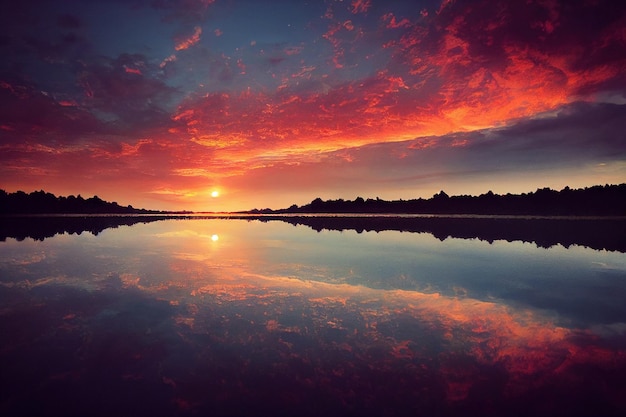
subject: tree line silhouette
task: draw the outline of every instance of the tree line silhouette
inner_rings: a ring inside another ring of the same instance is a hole
[[[571,189],[567,186],[559,192],[545,187],[529,193],[498,195],[490,191],[478,196],[463,195],[449,196],[443,190],[429,199],[395,200],[391,201],[358,197],[354,201],[344,199],[324,200],[318,197],[308,204],[301,206],[295,204],[285,209],[255,209],[243,212],[251,214],[346,213],[411,214],[466,214],[489,215],[535,215],[558,216],[626,216],[626,183],[616,185],[600,185],[579,189]],[[117,202],[107,202],[96,196],[86,199],[81,196],[56,196],[43,190],[27,193],[20,191],[9,193],[0,189],[0,214],[138,214],[167,213],[160,211],[134,208],[130,205],[121,207]]]
[[[535,215],[558,216],[626,216],[626,183],[617,185],[594,186],[581,189],[571,189],[567,187],[558,192],[549,188],[542,188],[530,193],[498,195],[491,191],[477,196],[464,195],[449,196],[443,190],[429,199],[396,200],[388,201],[380,199],[364,199],[358,196],[354,201],[339,199],[326,201],[318,198],[303,206],[293,205],[288,208],[275,210],[269,209],[254,209],[247,212],[253,214],[310,213],[367,213],[390,214],[465,214],[488,215]]]
[[[108,202],[101,199],[97,196],[85,199],[80,195],[77,196],[71,195],[67,197],[63,196],[58,197],[51,193],[45,192],[43,190],[26,193],[23,191],[19,191],[12,193],[8,193],[4,190],[0,190],[0,214],[138,214],[159,213],[158,211],[142,209],[136,209],[130,205],[126,206],[121,206],[116,202]]]

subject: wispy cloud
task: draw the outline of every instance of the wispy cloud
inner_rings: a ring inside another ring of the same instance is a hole
[[[200,36],[202,33],[202,28],[199,26],[195,26],[192,34],[188,36],[183,37],[179,37],[176,41],[175,50],[178,51],[187,49],[192,46],[196,44],[200,41]]]

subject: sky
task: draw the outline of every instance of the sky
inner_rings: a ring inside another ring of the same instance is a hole
[[[626,182],[626,3],[612,0],[462,0],[392,1],[388,0],[262,1],[216,0],[22,0],[5,4],[0,15],[0,189],[10,192],[43,190],[59,195],[95,196],[124,205],[163,210],[229,211],[302,205],[317,199],[381,198],[386,200],[428,198],[443,189],[448,195],[531,192],[539,188],[563,189]]]

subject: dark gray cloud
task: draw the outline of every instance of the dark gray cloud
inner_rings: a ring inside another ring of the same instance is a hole
[[[86,97],[85,104],[91,109],[108,114],[111,121],[123,123],[125,127],[132,131],[137,128],[162,126],[169,118],[173,99],[176,89],[167,85],[164,81],[154,74],[155,69],[144,56],[137,54],[124,54],[114,59],[104,59],[99,63],[94,63],[83,67],[78,75],[78,81],[84,89]]]
[[[96,132],[101,133],[111,133],[109,129],[89,111],[72,102],[61,100],[48,93],[40,91],[30,86],[14,82],[1,81],[0,86],[0,125],[4,126],[0,134],[5,140],[17,143],[27,140],[31,142],[47,143],[52,138],[59,143],[72,142],[83,135]]]
[[[626,104],[592,103],[577,102],[563,107],[557,111],[528,120],[523,120],[507,127],[447,135],[436,138],[421,138],[413,141],[367,146],[356,149],[354,153],[355,161],[361,160],[366,166],[383,170],[392,164],[400,172],[434,172],[444,167],[451,172],[496,172],[503,170],[515,172],[521,170],[569,168],[582,164],[603,163],[626,160]]]
[[[484,187],[499,186],[508,178],[543,177],[545,186],[563,171],[575,173],[577,169],[588,175],[590,165],[609,165],[626,160],[626,104],[592,103],[579,102],[567,105],[554,112],[529,120],[523,120],[506,127],[420,138],[402,142],[373,144],[319,155],[309,161],[292,161],[257,170],[245,180],[260,189],[283,189],[291,193],[303,189],[310,190],[308,196],[317,193],[327,198],[382,195],[394,196],[405,195],[407,189],[419,190],[424,187],[450,187],[457,189],[475,180]],[[580,181],[572,177],[570,181]]]

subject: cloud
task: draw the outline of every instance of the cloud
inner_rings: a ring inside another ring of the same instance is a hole
[[[579,170],[590,178],[589,167],[595,164],[618,164],[626,159],[626,137],[614,134],[626,130],[626,105],[581,103],[564,106],[556,113],[530,120],[522,120],[507,127],[429,137],[423,137],[401,142],[372,144],[309,156],[303,159],[293,156],[254,170],[248,175],[232,181],[250,182],[245,186],[261,190],[278,189],[287,194],[307,189],[307,202],[321,192],[328,198],[349,198],[353,195],[385,195],[396,198],[406,197],[406,189],[416,190],[450,186],[456,190],[467,190],[472,181],[507,192],[513,191],[501,183],[511,177],[523,178],[536,175],[543,176],[545,182],[554,181],[554,174],[566,170]],[[235,187],[243,187],[244,183],[236,183]],[[572,176],[570,181],[580,181]]]
[[[353,0],[351,3],[351,12],[354,14],[367,12],[368,10],[371,6],[371,0]]]
[[[0,106],[3,110],[0,114],[0,123],[6,133],[0,133],[5,139],[5,144],[11,142],[17,143],[22,141],[24,136],[31,138],[36,138],[35,143],[70,143],[76,140],[82,135],[94,131],[107,132],[105,126],[86,109],[68,104],[63,98],[55,98],[52,94],[35,89],[18,81],[9,82],[2,80],[0,84]]]
[[[187,49],[192,46],[196,44],[200,41],[200,36],[202,33],[202,28],[199,26],[194,27],[194,31],[191,35],[178,37],[176,40],[175,50],[178,51]]]
[[[382,16],[382,20],[386,22],[386,28],[389,29],[394,29],[412,26],[411,22],[406,18],[404,18],[398,21],[394,15],[394,14],[390,12]]]
[[[136,129],[154,128],[170,124],[169,108],[174,105],[173,100],[175,96],[176,90],[157,77],[158,71],[155,64],[150,64],[142,54],[122,54],[117,58],[87,65],[82,68],[78,76],[78,81],[83,88],[86,96],[85,105],[103,120],[138,133]]]
[[[574,18],[590,10],[561,11],[557,6],[533,4],[528,9],[521,3],[503,2],[496,7],[480,7],[462,1],[448,3],[439,13],[425,13],[411,20],[389,12],[380,15],[384,24],[374,31],[364,26],[360,16],[352,16],[348,26],[345,18],[335,11],[323,36],[333,50],[326,65],[299,65],[299,69],[315,67],[315,71],[306,73],[306,80],[288,81],[300,72],[292,70],[283,76],[277,92],[260,89],[256,91],[265,101],[255,100],[245,105],[245,116],[227,125],[240,136],[249,131],[262,132],[266,126],[277,133],[275,140],[291,136],[293,121],[318,137],[325,146],[337,139],[337,145],[358,144],[370,141],[396,141],[410,136],[485,128],[554,108],[607,88],[624,89],[624,78],[622,74],[623,53],[599,66],[579,71],[574,64],[577,57],[556,45],[564,42],[568,45],[580,44],[589,52],[606,39],[616,39],[612,31],[594,23],[587,34],[571,40],[572,27],[580,23]],[[231,70],[230,86],[268,84],[258,73],[250,69],[258,64],[249,58],[244,58],[246,82],[233,80],[244,72]],[[294,65],[282,54],[268,54],[265,62],[279,67],[274,74],[278,80],[279,70]],[[234,102],[229,106],[230,114],[238,114],[239,103]],[[278,115],[289,121],[288,129],[282,128]],[[196,130],[216,125],[199,121]],[[527,24],[515,21],[518,14],[527,17]],[[377,50],[376,62],[365,52]],[[335,129],[328,128],[328,120],[334,120]],[[611,25],[605,17],[592,17]],[[310,140],[300,135],[299,144]],[[385,62],[385,52],[392,58]],[[341,130],[341,137],[331,132]],[[194,104],[187,100],[182,107]],[[551,40],[559,35],[563,40]],[[249,127],[241,126],[244,119]],[[259,104],[255,112],[249,110]]]
[[[60,161],[71,167],[78,155],[96,166],[103,178],[122,178],[125,170],[145,179],[148,187],[189,189],[218,177],[243,190],[249,183],[270,191],[273,183],[285,190],[333,190],[341,198],[348,184],[356,190],[392,189],[451,180],[459,175],[489,182],[488,173],[548,171],[564,167],[585,169],[603,163],[606,171],[618,172],[622,125],[608,115],[622,109],[592,102],[623,103],[626,95],[625,9],[619,2],[605,1],[568,3],[545,1],[428,1],[417,7],[406,2],[345,1],[305,6],[294,3],[277,12],[251,3],[245,13],[212,1],[139,0],[130,7],[125,1],[90,3],[91,7],[59,8],[46,1],[19,3],[0,19],[0,50],[6,58],[0,65],[0,137],[7,138],[3,150],[15,156],[11,167],[26,166],[40,179],[44,173],[61,172]],[[247,34],[250,10],[265,22]],[[120,19],[119,26],[108,24],[108,12]],[[149,168],[150,156],[161,166]],[[95,9],[105,20],[95,22]],[[87,163],[82,172],[90,176]]]
[[[561,7],[558,3],[530,2],[482,2],[455,1],[447,3],[440,12],[404,28],[399,38],[385,44],[399,64],[404,65],[414,81],[439,84],[440,112],[469,126],[480,126],[481,118],[489,123],[527,115],[557,107],[582,94],[589,95],[609,86],[623,90],[625,86],[621,69],[626,61],[621,32],[618,28],[625,20],[624,9],[611,2],[602,2],[593,6],[580,3],[570,7]],[[384,20],[391,21],[387,14]]]

